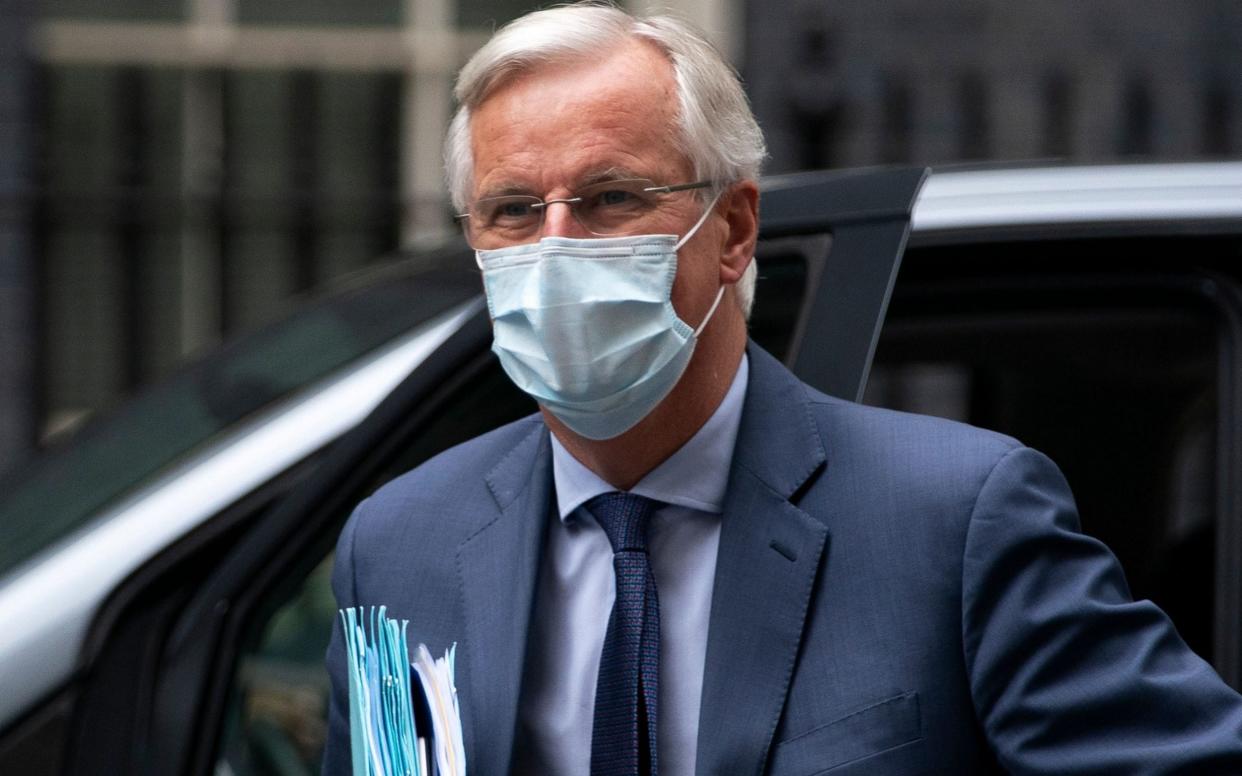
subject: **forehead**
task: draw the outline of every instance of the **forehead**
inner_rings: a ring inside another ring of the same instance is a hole
[[[475,196],[502,188],[527,188],[544,194],[558,188],[571,188],[594,174],[613,169],[672,183],[691,174],[690,166],[677,146],[676,126],[678,109],[676,83],[670,61],[650,43],[631,41],[593,58],[550,65],[516,77],[499,87],[472,112],[471,125]]]

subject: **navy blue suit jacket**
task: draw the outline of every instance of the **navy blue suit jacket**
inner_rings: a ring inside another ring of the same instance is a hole
[[[1166,616],[1148,601],[1133,602],[1115,557],[1099,542],[1082,534],[1068,486],[1050,460],[1007,437],[943,420],[890,412],[828,398],[803,385],[770,356],[751,345],[749,383],[723,514],[703,687],[697,773],[847,776],[921,774],[1242,774],[1242,700],[1184,645]],[[412,642],[425,641],[435,654],[458,642],[458,678],[470,773],[489,776],[508,772],[545,525],[555,517],[549,433],[537,415],[510,424],[444,453],[381,489],[359,507],[340,537],[333,582],[340,606],[387,605],[391,616],[410,619]],[[326,774],[348,774],[347,689],[339,625],[327,656],[333,684]]]

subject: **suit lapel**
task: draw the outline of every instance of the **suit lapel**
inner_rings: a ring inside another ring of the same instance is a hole
[[[548,434],[541,422],[487,475],[487,483],[499,509],[495,517],[458,546],[457,561],[465,624],[465,638],[459,648],[465,653],[467,667],[461,683],[463,724],[466,730],[467,760],[471,773],[507,773],[511,756],[525,652],[545,528],[553,489]]]
[[[801,640],[808,605],[828,536],[827,527],[791,503],[790,498],[825,465],[826,455],[802,385],[769,355],[752,345],[748,350],[750,367],[749,384],[731,470],[723,517],[709,628],[701,707],[696,774],[761,773],[784,705]]]

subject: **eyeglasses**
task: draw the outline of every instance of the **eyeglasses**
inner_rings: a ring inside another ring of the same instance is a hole
[[[479,199],[470,205],[468,212],[456,215],[463,228],[468,243],[476,249],[483,250],[512,246],[537,241],[541,232],[545,213],[550,204],[565,203],[577,221],[587,232],[599,236],[618,236],[640,233],[673,193],[704,188],[714,185],[710,180],[671,185],[659,185],[648,179],[622,179],[605,181],[582,187],[571,197],[547,200],[531,195],[506,195]]]

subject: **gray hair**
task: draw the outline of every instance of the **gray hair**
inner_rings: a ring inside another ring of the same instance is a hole
[[[762,133],[751,111],[735,70],[702,35],[684,21],[665,15],[637,17],[611,5],[589,3],[552,8],[527,14],[502,27],[461,69],[454,91],[459,107],[449,127],[444,151],[448,189],[458,213],[466,208],[473,177],[473,159],[470,134],[470,112],[513,76],[553,63],[588,57],[635,38],[652,42],[670,59],[676,81],[679,105],[677,146],[694,167],[696,179],[724,182],[757,180],[766,151]],[[753,302],[756,266],[752,259],[734,291],[744,314],[748,316]]]

